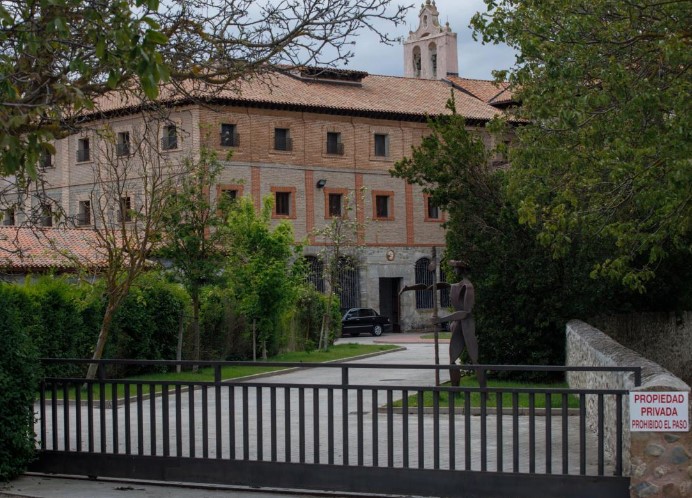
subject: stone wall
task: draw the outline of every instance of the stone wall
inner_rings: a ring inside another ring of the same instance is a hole
[[[628,399],[623,399],[625,411],[623,418],[625,429],[623,436],[624,471],[631,476],[631,496],[639,498],[678,497],[692,496],[692,433],[629,432]],[[633,374],[576,372],[568,374],[568,384],[573,388],[621,389],[651,391],[690,391],[690,387],[661,366],[623,346],[597,329],[583,322],[575,320],[568,323],[566,329],[566,366],[642,366],[641,386],[635,387]],[[606,422],[605,445],[608,458],[612,458],[614,454],[616,433],[613,424]],[[587,410],[587,425],[593,430],[597,425],[596,396],[587,396]],[[605,406],[605,421],[609,422],[614,420],[615,401],[608,401]]]
[[[692,312],[688,311],[681,313],[636,313],[624,315],[614,315],[602,316],[590,321],[598,328],[618,342],[666,368],[686,383],[692,386]]]

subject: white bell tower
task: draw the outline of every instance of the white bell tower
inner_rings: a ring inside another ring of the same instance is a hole
[[[419,17],[419,26],[415,32],[410,32],[408,37],[404,43],[404,73],[405,77],[429,79],[444,79],[448,73],[458,74],[457,34],[452,32],[448,22],[442,27],[439,22],[439,14],[434,0],[426,0],[421,6]]]

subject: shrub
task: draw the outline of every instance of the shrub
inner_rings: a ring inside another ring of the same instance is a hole
[[[21,473],[33,457],[35,447],[33,425],[34,427],[33,407],[34,397],[37,390],[40,369],[37,352],[29,334],[35,325],[35,316],[24,312],[32,306],[29,300],[22,291],[9,285],[0,284],[0,428],[0,481],[6,481]]]
[[[200,314],[201,344],[201,359],[206,360],[220,360],[239,361],[252,359],[252,342],[251,331],[246,332],[245,321],[237,312],[231,291],[218,287],[205,288],[202,296]],[[186,350],[192,351],[190,343]]]

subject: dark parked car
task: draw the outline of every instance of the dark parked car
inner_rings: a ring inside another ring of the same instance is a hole
[[[350,308],[344,315],[342,319],[342,335],[349,334],[353,336],[357,336],[361,333],[365,332],[370,333],[375,336],[380,336],[385,330],[390,328],[390,323],[389,318],[379,315],[375,310],[368,308]]]

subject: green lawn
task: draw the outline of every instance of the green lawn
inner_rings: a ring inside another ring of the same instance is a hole
[[[451,332],[439,332],[438,334],[438,338],[441,339],[447,340],[451,339]],[[421,338],[426,339],[434,339],[434,333],[428,333],[421,335]]]
[[[328,351],[294,352],[281,354],[266,360],[270,362],[318,363],[350,358],[366,354],[395,349],[399,346],[389,345],[362,344],[350,343],[332,346]],[[186,371],[179,373],[157,373],[130,377],[126,380],[153,382],[211,382],[215,381],[214,368],[202,368],[196,372]],[[261,366],[262,361],[258,361],[256,366],[226,366],[221,368],[221,380],[228,380],[258,374],[281,370],[282,367]],[[106,383],[104,391],[107,400],[112,399],[112,383]],[[123,383],[117,383],[117,397],[122,398],[125,394],[125,388]],[[93,387],[93,395],[96,400],[100,395],[100,387],[96,383]],[[75,390],[72,386],[68,391],[68,399],[75,399]],[[64,395],[63,388],[58,388],[57,399],[62,399]],[[136,386],[130,385],[130,396],[136,396]],[[154,391],[159,393],[162,389],[162,384],[154,384]],[[146,384],[143,388],[143,394],[149,394],[151,387]],[[52,393],[47,390],[46,395],[47,400],[52,397]],[[81,397],[86,400],[86,391],[82,390]]]
[[[512,388],[516,389],[529,388],[546,388],[561,389],[568,388],[567,383],[529,383],[495,380],[489,380],[488,387],[496,388]],[[463,377],[460,384],[462,388],[479,387],[475,375]],[[529,393],[518,393],[518,407],[523,408],[529,408]],[[423,393],[423,407],[433,407],[433,398],[434,394],[431,390]],[[512,408],[512,393],[502,393],[502,403],[503,409]],[[545,394],[535,394],[534,407],[539,408],[546,408]],[[449,407],[449,392],[439,392],[439,407]],[[481,392],[471,392],[471,407],[481,407]],[[562,396],[554,393],[551,397],[551,407],[556,408],[562,408]],[[487,407],[496,407],[497,403],[495,391],[487,394]],[[568,408],[579,408],[579,399],[569,394],[568,399]],[[408,407],[418,407],[418,395],[415,394],[408,397]],[[459,393],[455,399],[455,407],[464,407],[464,393]],[[396,401],[393,406],[402,407],[402,401]],[[442,386],[449,386],[448,382]]]

